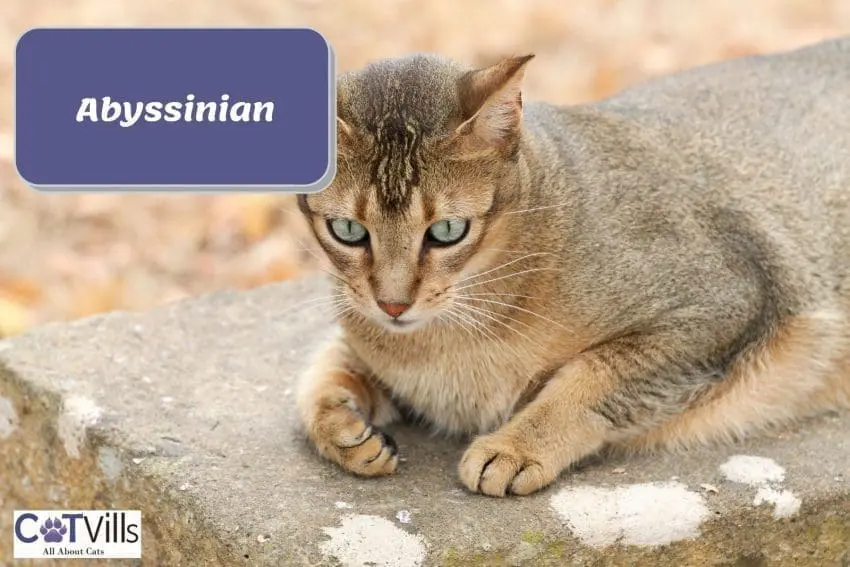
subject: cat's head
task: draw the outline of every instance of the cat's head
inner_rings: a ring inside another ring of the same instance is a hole
[[[518,155],[522,133],[522,80],[525,67],[532,56],[516,57],[482,69],[466,69],[451,61],[427,54],[376,62],[359,71],[342,75],[338,81],[338,171],[330,187],[318,193],[299,196],[299,204],[319,243],[346,284],[340,290],[356,311],[392,331],[403,332],[421,328],[446,310],[458,293],[464,278],[486,269],[501,248],[510,247],[511,236],[500,230],[504,214],[519,198],[520,163]]]

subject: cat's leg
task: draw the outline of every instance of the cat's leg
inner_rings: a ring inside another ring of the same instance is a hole
[[[741,358],[727,378],[691,408],[650,431],[612,447],[618,453],[650,452],[667,449],[686,449],[693,446],[735,441],[772,426],[781,425],[831,409],[850,408],[850,319],[838,309],[825,309],[788,319],[770,341]]]
[[[497,431],[474,439],[459,463],[459,477],[469,490],[493,496],[503,496],[508,493],[523,495],[531,493],[549,484],[564,470],[582,458],[597,452],[608,443],[650,429],[682,411],[726,377],[726,368],[721,374],[720,367],[729,365],[718,354],[720,329],[709,321],[670,321],[654,333],[628,335],[602,344],[584,353],[557,371],[534,399]],[[726,345],[738,338],[727,336]]]
[[[364,476],[380,476],[395,473],[398,461],[397,446],[391,436],[378,429],[398,418],[398,413],[386,393],[365,378],[366,374],[356,357],[340,339],[336,339],[325,347],[310,370],[300,383],[297,398],[297,407],[306,433],[321,455],[353,473]]]

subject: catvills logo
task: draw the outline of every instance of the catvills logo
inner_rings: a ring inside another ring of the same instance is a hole
[[[13,523],[14,559],[67,558],[107,559],[114,558],[141,558],[141,512],[130,510],[97,511],[93,510],[30,510],[14,512]]]

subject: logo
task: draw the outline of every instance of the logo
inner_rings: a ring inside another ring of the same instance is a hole
[[[44,542],[57,543],[61,543],[64,535],[66,534],[67,530],[66,526],[64,526],[59,518],[54,519],[48,518],[41,527],[40,529]]]
[[[29,510],[13,512],[13,558],[18,559],[33,559],[42,558],[55,559],[84,558],[88,559],[141,558],[141,512],[137,510],[112,510],[108,511],[88,510]]]

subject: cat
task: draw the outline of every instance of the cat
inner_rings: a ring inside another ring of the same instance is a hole
[[[399,449],[385,428],[406,412],[441,432],[472,438],[458,466],[459,481],[470,491],[496,497],[531,494],[547,486],[582,459],[611,451],[650,452],[729,442],[827,410],[846,407],[850,398],[850,38],[838,38],[780,53],[746,56],[655,78],[594,103],[568,106],[523,101],[524,78],[534,56],[507,57],[489,66],[473,67],[427,52],[377,61],[337,77],[337,173],[327,190],[297,196],[299,208],[332,267],[339,326],[299,383],[297,406],[305,433],[320,454],[358,476],[382,476],[398,470]]]

